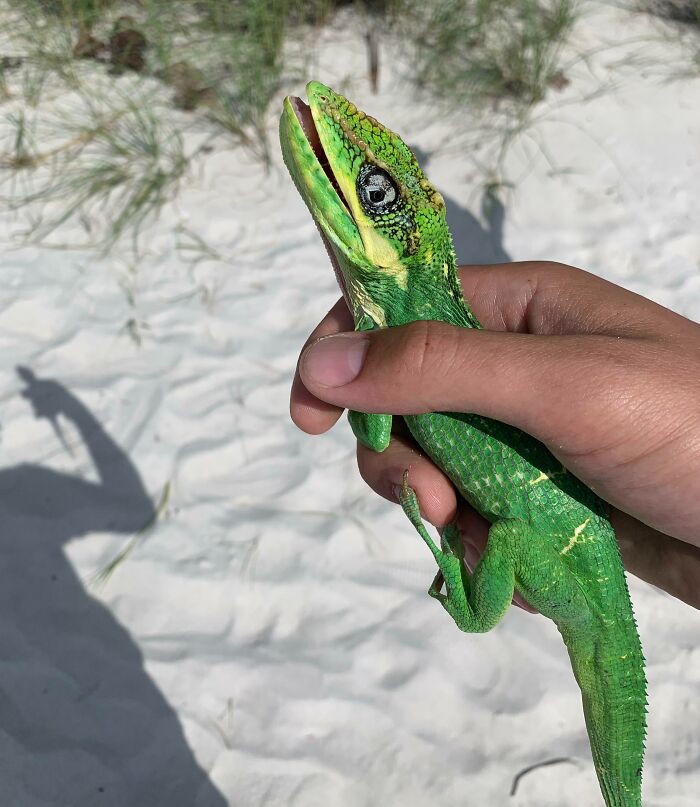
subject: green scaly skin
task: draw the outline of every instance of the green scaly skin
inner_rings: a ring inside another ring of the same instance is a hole
[[[514,427],[472,414],[433,413],[403,417],[412,435],[431,460],[448,475],[463,498],[491,523],[487,547],[472,575],[465,569],[461,538],[454,524],[444,530],[438,548],[421,522],[418,502],[405,477],[401,499],[402,507],[436,559],[439,571],[428,593],[440,602],[463,632],[484,632],[493,628],[507,611],[515,590],[557,626],[565,642],[581,692],[594,763],[607,807],[641,807],[641,780],[645,733],[646,689],[643,657],[616,539],[603,502],[559,463],[543,444]],[[409,149],[398,136],[326,86],[314,81],[307,86],[309,108],[296,98],[287,98],[279,127],[284,160],[323,237],[357,329],[398,326],[416,320],[437,320],[463,327],[481,327],[462,295],[442,197],[429,183]],[[355,437],[373,450],[384,451],[390,440],[391,415],[349,413]],[[362,196],[368,165],[387,173],[393,182],[396,197],[382,210]]]

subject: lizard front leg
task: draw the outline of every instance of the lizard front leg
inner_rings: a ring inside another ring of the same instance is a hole
[[[370,414],[348,410],[348,419],[355,437],[364,446],[374,451],[381,453],[387,448],[391,440],[392,420],[392,415]]]
[[[421,519],[417,497],[407,480],[409,472],[405,472],[400,497],[402,508],[413,525],[428,546],[438,563],[439,571],[429,590],[429,594],[440,602],[461,630],[472,633],[488,632],[499,622],[511,603],[515,584],[514,561],[510,547],[514,527],[508,522],[498,522],[490,528],[487,546],[473,573],[469,573],[463,560],[463,544],[458,528],[453,522],[444,529],[441,536],[441,549],[436,545],[427,531]],[[441,592],[443,581],[446,589],[446,595]]]

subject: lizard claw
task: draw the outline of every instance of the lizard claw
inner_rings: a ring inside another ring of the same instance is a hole
[[[428,592],[430,596],[436,599],[440,599],[444,597],[442,593],[442,589],[444,584],[444,577],[442,571],[438,571],[430,587]]]

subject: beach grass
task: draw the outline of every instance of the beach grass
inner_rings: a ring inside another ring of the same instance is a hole
[[[407,0],[401,10],[401,31],[412,47],[414,55],[415,81],[434,97],[442,98],[450,104],[484,105],[503,102],[528,107],[542,100],[553,83],[561,80],[561,51],[577,18],[577,4],[571,0],[502,0],[498,3],[479,0],[439,0],[429,3]]]
[[[5,101],[0,202],[25,215],[24,236],[46,245],[70,223],[82,226],[84,239],[73,238],[70,246],[91,246],[107,251],[128,232],[138,244],[138,234],[167,199],[172,198],[189,163],[200,153],[203,140],[221,136],[248,147],[261,161],[269,161],[268,120],[269,104],[282,85],[304,70],[285,54],[285,42],[292,30],[298,39],[327,17],[332,4],[325,0],[283,0],[230,2],[226,0],[141,0],[137,3],[118,3],[107,0],[6,0],[0,7],[15,57],[0,61],[0,100]]]
[[[700,0],[645,0],[642,5],[643,10],[669,20],[700,26]]]
[[[125,546],[111,560],[98,570],[94,574],[91,582],[96,585],[107,583],[115,572],[128,558],[139,545],[144,542],[153,531],[157,525],[167,514],[171,496],[172,486],[169,480],[163,488],[158,502],[150,519],[137,531],[130,537]]]
[[[481,177],[482,208],[489,205],[518,183],[506,170],[508,156],[516,146],[525,144],[536,113],[544,100],[568,84],[566,47],[581,10],[576,0],[435,0],[427,4],[416,0],[403,0],[398,27],[411,55],[409,63],[413,78],[423,97],[435,106],[437,114],[470,119],[468,145],[460,142],[460,152],[471,156],[477,176]]]
[[[684,63],[682,67],[674,70],[672,78],[682,78],[700,75],[700,0],[643,0],[639,7],[643,11],[655,15],[668,24],[669,35],[677,39],[684,55]]]
[[[0,0],[0,9],[17,56],[0,62],[0,98],[6,109],[0,165],[0,200],[24,218],[23,236],[44,244],[96,247],[105,251],[129,234],[136,249],[140,233],[176,191],[190,164],[217,135],[243,145],[261,162],[270,162],[270,104],[283,87],[306,77],[313,34],[344,3],[331,0],[140,0],[136,3],[101,0]],[[410,80],[449,111],[473,108],[508,110],[509,124],[496,124],[506,144],[511,141],[514,128],[524,127],[529,110],[544,98],[552,85],[563,80],[559,54],[577,16],[573,0],[385,0],[355,0],[355,11],[365,20],[383,19],[381,27],[413,53]]]
[[[30,212],[24,236],[45,243],[65,225],[82,224],[81,231],[106,251],[128,231],[136,241],[141,230],[174,192],[188,164],[181,133],[168,123],[168,115],[158,105],[135,102],[127,95],[112,94],[108,105],[81,94],[69,108],[29,121],[22,112],[6,117],[11,145],[4,153],[1,166],[15,168],[10,187],[4,185],[2,200],[9,209]],[[68,244],[64,232],[54,246],[82,246],[80,239]],[[53,144],[41,147],[40,142]]]

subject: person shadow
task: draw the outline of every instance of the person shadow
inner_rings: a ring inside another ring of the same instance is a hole
[[[71,421],[87,447],[98,482],[28,462],[0,470],[0,755],[3,771],[0,787],[0,803],[15,807],[207,807],[227,807],[227,802],[199,765],[187,743],[176,714],[145,671],[143,656],[135,642],[104,605],[88,593],[62,550],[66,543],[97,530],[133,535],[155,517],[154,507],[134,466],[87,408],[58,381],[38,379],[27,367],[16,368],[26,386],[22,393],[31,405],[37,418],[48,418],[66,448],[58,417]]]
[[[445,203],[447,221],[451,231],[458,264],[487,264],[511,262],[512,258],[503,246],[503,239],[505,219],[505,208],[492,187],[486,187],[481,200],[481,211],[485,225],[467,209],[459,204],[453,197],[442,193]],[[430,153],[418,147],[410,147],[423,169],[431,157]]]

